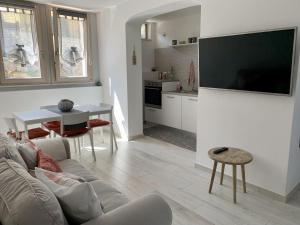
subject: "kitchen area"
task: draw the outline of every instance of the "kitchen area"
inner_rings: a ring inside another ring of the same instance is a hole
[[[198,38],[200,35],[200,6],[196,6],[161,15],[146,21],[142,26],[141,30],[142,44],[142,55],[144,95],[144,135],[159,139],[189,150],[196,151],[197,113],[199,69],[198,68]]]

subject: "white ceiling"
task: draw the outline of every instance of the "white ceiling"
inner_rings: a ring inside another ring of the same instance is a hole
[[[35,2],[50,4],[58,5],[85,10],[94,11],[98,11],[104,8],[111,7],[112,7],[123,2],[129,1],[127,0],[32,0]]]

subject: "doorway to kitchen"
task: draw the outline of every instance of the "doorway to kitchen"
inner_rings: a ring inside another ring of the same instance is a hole
[[[194,6],[163,14],[148,19],[141,25],[142,53],[143,103],[143,118],[144,124],[143,129],[144,135],[159,139],[189,150],[196,151],[196,140],[198,88],[199,73],[198,66],[198,39],[200,35],[200,20],[201,10],[200,6]]]

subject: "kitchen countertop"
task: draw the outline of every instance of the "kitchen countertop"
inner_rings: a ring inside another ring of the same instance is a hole
[[[162,91],[162,94],[171,94],[176,95],[187,96],[196,97],[198,96],[198,92],[196,91],[179,91],[181,92],[175,91]]]

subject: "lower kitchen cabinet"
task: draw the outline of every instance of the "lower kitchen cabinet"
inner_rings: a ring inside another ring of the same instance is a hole
[[[162,122],[162,109],[155,108],[149,107],[145,107],[145,119],[146,121],[158,124],[161,124]]]
[[[181,97],[180,95],[164,94],[162,96],[162,123],[163,125],[179,129],[181,129]]]
[[[184,130],[189,132],[196,133],[197,123],[197,105],[198,97],[191,96],[187,96],[175,94],[162,94],[162,109],[160,109],[149,107],[145,107],[145,120],[149,122],[160,124],[171,127]]]
[[[182,99],[182,130],[188,131],[194,133],[196,133],[197,125],[197,106],[198,98],[196,97],[182,96],[181,101]]]

